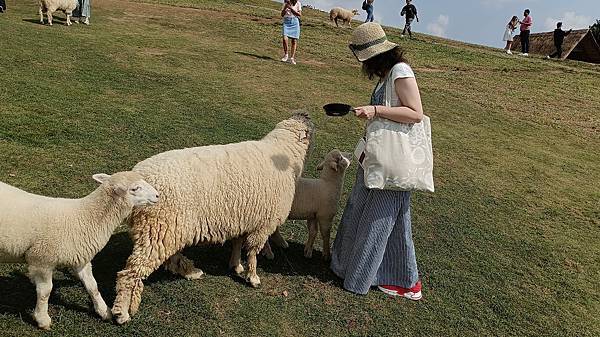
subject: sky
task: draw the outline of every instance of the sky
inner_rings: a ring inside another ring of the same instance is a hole
[[[556,22],[563,21],[563,29],[574,29],[587,28],[600,18],[600,0],[448,0],[413,0],[413,4],[418,8],[420,22],[413,22],[413,31],[420,32],[466,42],[498,47],[504,47],[502,39],[506,25],[514,14],[522,19],[524,9],[529,8],[534,22],[532,32],[550,31],[556,28]],[[383,25],[399,27],[404,25],[404,18],[399,15],[405,0],[374,0],[374,11],[375,21]],[[362,0],[299,0],[304,5],[312,5],[317,8],[327,11],[336,6],[359,9],[361,15],[354,20],[363,21],[366,17],[365,11],[361,10]]]

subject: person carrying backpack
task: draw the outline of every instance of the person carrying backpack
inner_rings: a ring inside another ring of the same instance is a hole
[[[367,17],[365,21],[365,23],[368,22],[373,22],[374,18],[373,12],[374,10],[373,4],[374,0],[364,0],[361,8],[367,12]]]
[[[416,18],[417,22],[419,22],[419,20],[416,7],[412,4],[412,0],[406,0],[406,6],[404,6],[401,12],[401,16],[405,16],[405,20],[406,20],[404,29],[402,33],[401,38],[405,36],[406,31],[408,31],[410,39],[412,36],[411,25],[415,18]]]

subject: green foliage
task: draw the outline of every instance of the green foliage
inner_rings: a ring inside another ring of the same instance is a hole
[[[600,45],[600,19],[597,19],[595,23],[591,26],[590,25],[590,29],[596,40]]]
[[[402,45],[417,75],[425,110],[432,120],[435,161],[436,194],[412,194],[413,231],[425,298],[419,303],[387,298],[375,290],[362,297],[347,293],[317,252],[312,260],[302,257],[306,230],[302,222],[288,222],[281,230],[292,246],[275,252],[275,261],[259,260],[260,289],[252,289],[226,271],[230,246],[194,247],[184,251],[207,275],[201,281],[186,281],[159,269],[146,282],[139,313],[125,327],[103,322],[94,314],[85,289],[67,273],[57,272],[49,305],[54,327],[48,334],[36,330],[29,315],[35,304],[35,290],[26,277],[24,265],[0,265],[0,336],[550,336],[600,336],[600,262],[600,196],[598,67],[577,62],[548,62],[540,59],[511,57],[497,50],[420,35],[414,40],[401,40],[398,30],[388,29],[390,39]],[[190,0],[126,1],[95,1],[91,26],[63,26],[63,13],[56,13],[54,27],[38,25],[35,5],[30,1],[17,2],[0,19],[0,85],[0,180],[38,194],[78,198],[94,189],[91,174],[129,169],[139,160],[169,149],[260,138],[295,108],[309,109],[318,129],[315,147],[305,172],[315,176],[315,166],[332,147],[351,152],[365,125],[352,117],[326,118],[320,107],[328,102],[345,102],[354,106],[367,104],[374,84],[365,79],[346,45],[352,30],[334,28],[322,12],[305,11],[296,67],[281,62],[279,3],[262,0]],[[112,305],[116,278],[132,248],[123,227],[93,261],[95,275],[106,302]],[[345,180],[342,200],[346,200],[354,179],[355,162]]]

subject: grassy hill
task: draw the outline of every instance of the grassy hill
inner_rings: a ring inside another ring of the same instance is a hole
[[[415,40],[401,40],[397,30],[389,29],[389,38],[403,46],[417,75],[426,112],[432,119],[437,193],[413,195],[413,229],[425,299],[417,303],[388,298],[376,290],[362,297],[347,293],[317,253],[310,261],[301,255],[306,232],[301,222],[290,222],[282,228],[292,247],[275,251],[275,261],[259,260],[262,287],[254,290],[227,273],[228,247],[192,247],[185,251],[208,275],[200,281],[185,281],[160,269],[147,280],[140,312],[125,327],[99,321],[83,288],[69,273],[57,272],[49,309],[55,326],[49,334],[36,330],[29,315],[35,305],[35,290],[26,277],[24,265],[0,265],[0,336],[118,336],[596,336],[600,335],[600,102],[599,89],[600,67],[574,62],[549,62],[536,58],[509,57],[495,50],[421,35]],[[346,46],[352,30],[334,28],[319,11],[305,11],[297,67],[281,63],[279,4],[261,0],[172,0],[150,1],[108,0],[94,1],[92,26],[63,26],[62,13],[56,15],[54,27],[38,25],[35,1],[8,1],[9,12],[0,16],[0,180],[32,192],[55,196],[79,197],[94,189],[91,174],[129,169],[139,160],[169,149],[260,138],[295,108],[309,109],[318,128],[315,148],[305,174],[315,175],[314,166],[333,147],[351,152],[364,124],[355,118],[327,118],[321,111],[322,104],[339,101],[355,105],[367,104],[374,84],[360,75],[360,67]],[[132,246],[122,228],[92,263],[104,299],[112,305],[116,272],[122,268]],[[343,200],[348,196],[355,170],[355,163],[346,178]]]

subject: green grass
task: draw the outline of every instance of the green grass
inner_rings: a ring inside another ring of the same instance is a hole
[[[426,113],[432,118],[437,193],[413,195],[413,228],[419,266],[424,284],[424,300],[418,303],[387,298],[377,291],[359,297],[345,291],[318,254],[310,261],[301,255],[306,233],[302,222],[287,223],[282,229],[292,246],[287,250],[275,250],[275,261],[258,261],[263,287],[255,290],[227,274],[228,247],[192,247],[185,251],[208,275],[200,281],[185,281],[160,269],[147,280],[140,312],[125,327],[99,321],[83,288],[67,273],[57,272],[49,307],[54,326],[50,333],[37,331],[29,315],[35,304],[35,290],[26,277],[24,264],[0,266],[0,334],[20,336],[47,335],[230,336],[600,336],[600,204],[600,98],[598,94],[599,67],[575,62],[547,62],[537,58],[508,57],[496,50],[420,35],[413,41],[400,40],[397,30],[389,29],[390,39],[402,44],[417,75]],[[142,158],[170,149],[260,138],[295,108],[309,109],[318,128],[316,144],[305,174],[313,175],[316,163],[334,146],[350,152],[363,129],[362,121],[351,118],[326,118],[319,107],[334,100],[356,105],[367,104],[373,84],[360,75],[360,68],[346,46],[351,30],[332,27],[321,12],[305,11],[297,66],[280,63],[280,33],[279,4],[259,0],[231,1],[178,0],[140,1],[95,1],[91,26],[64,27],[59,13],[53,27],[38,25],[35,3],[10,4],[8,13],[0,15],[0,180],[32,192],[52,196],[79,197],[94,189],[91,174],[129,169]],[[103,297],[112,305],[116,272],[122,268],[132,246],[122,228],[92,263]],[[347,175],[343,198],[350,192],[355,164]]]

